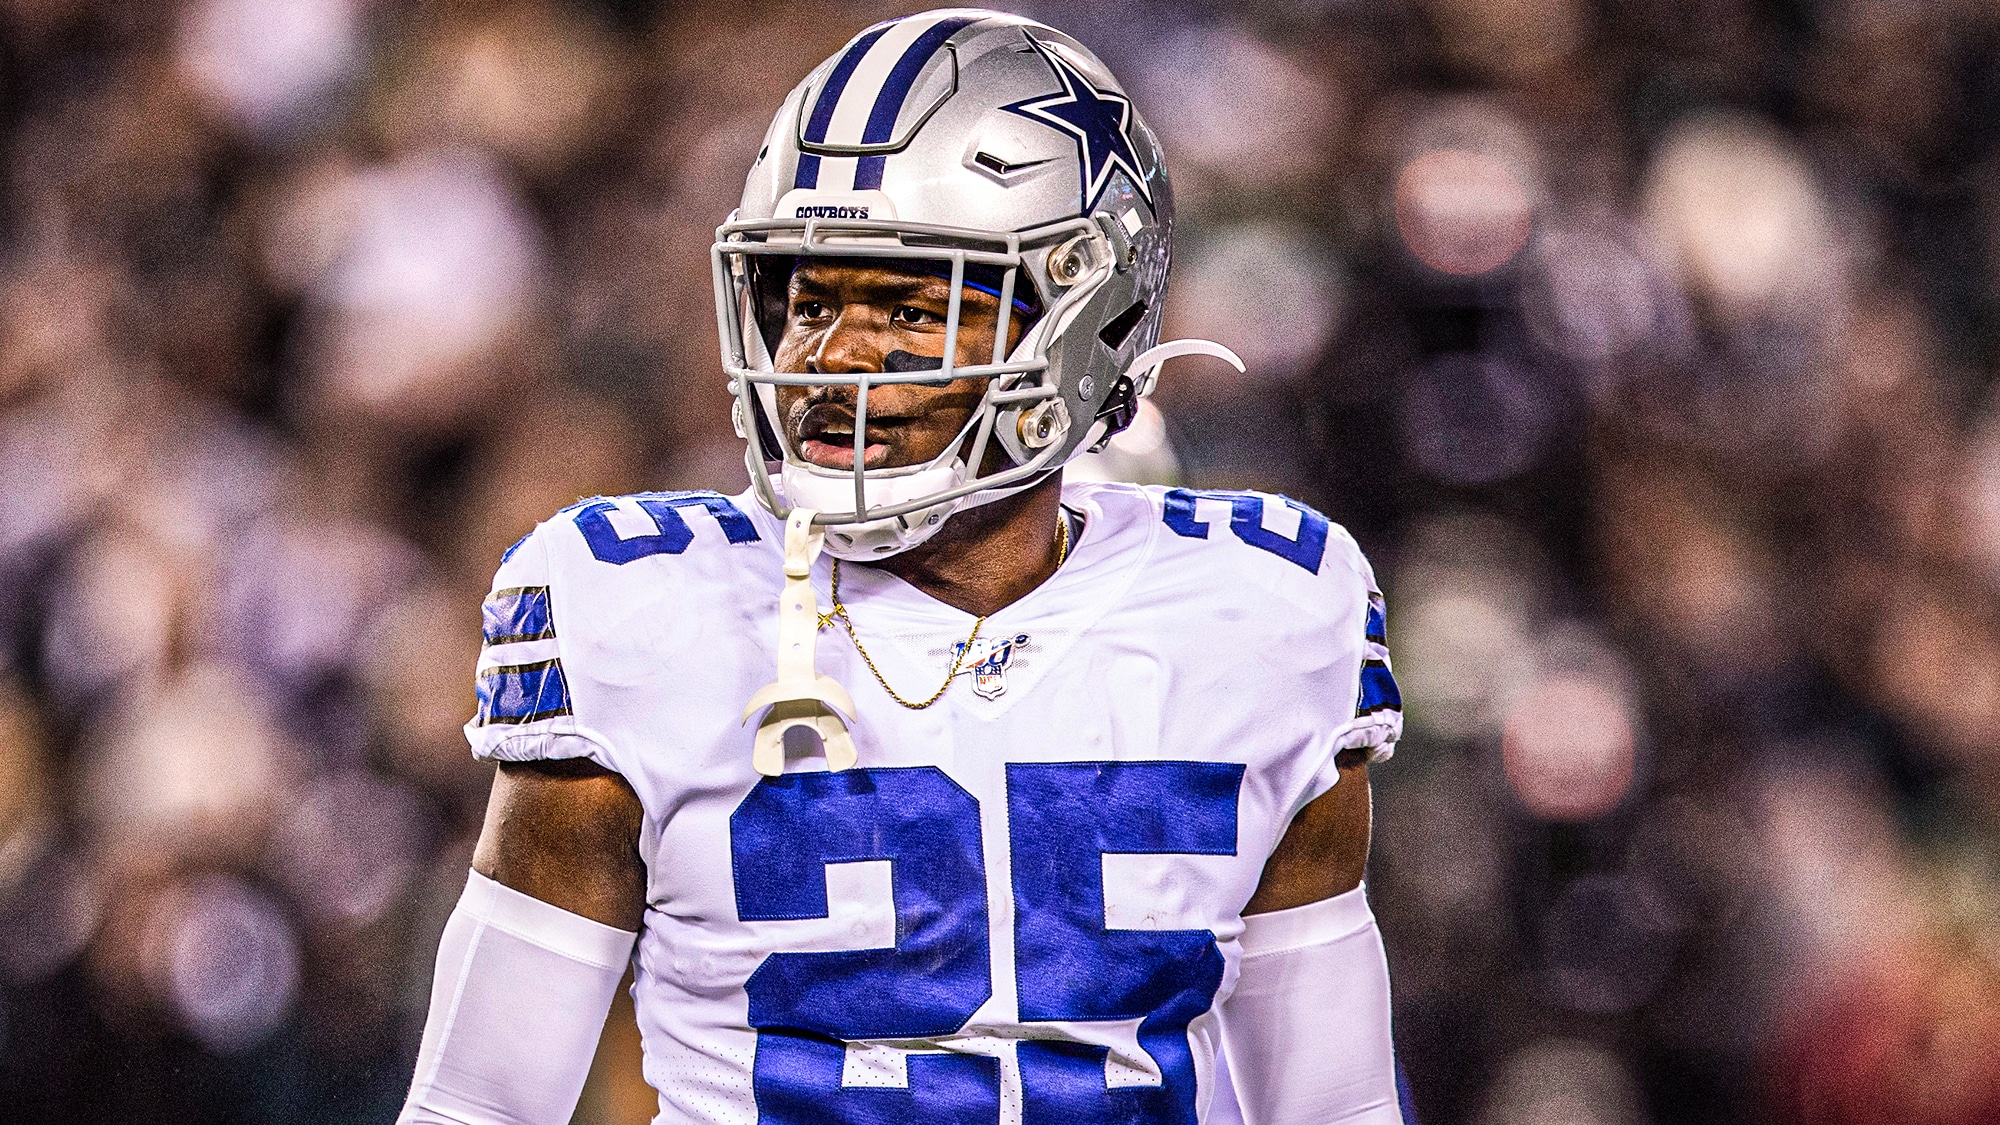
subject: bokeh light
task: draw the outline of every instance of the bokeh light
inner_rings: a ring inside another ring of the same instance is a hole
[[[285,798],[296,766],[293,752],[271,720],[267,701],[246,678],[221,666],[197,667],[128,704],[124,712],[105,725],[82,773],[83,804],[104,839],[126,862],[152,866],[172,857],[234,857],[251,855],[259,846],[275,809]]]
[[[355,0],[203,0],[189,8],[181,38],[181,62],[197,85],[246,128],[261,134],[280,133],[300,126],[306,117],[329,108],[329,91],[351,76],[362,57]]]
[[[1511,700],[1533,680],[1533,652],[1525,621],[1513,608],[1475,597],[1447,595],[1421,601],[1399,610],[1398,638],[1402,659],[1397,673],[1408,697],[1424,703],[1423,723],[1449,735],[1466,736],[1497,727]]]
[[[1540,233],[1531,261],[1531,276],[1523,292],[1524,314],[1537,339],[1588,374],[1587,390],[1599,396],[1613,389],[1618,361],[1642,357],[1651,362],[1680,359],[1692,344],[1692,318],[1684,293],[1661,275],[1633,232],[1585,226]]]
[[[1243,380],[1284,379],[1316,356],[1336,326],[1343,306],[1343,282],[1338,272],[1302,230],[1258,222],[1190,234],[1176,251],[1176,276],[1169,297],[1164,338],[1189,337],[1213,340],[1231,348],[1246,363],[1245,375],[1215,360],[1181,360],[1163,381],[1161,393],[1171,399],[1195,387],[1210,395],[1244,385]]]
[[[1150,121],[1173,156],[1176,176],[1187,172],[1188,189],[1202,194],[1228,189],[1267,189],[1306,181],[1320,167],[1321,154],[1335,141],[1343,107],[1327,73],[1300,65],[1277,44],[1227,24],[1182,28],[1143,54],[1127,80],[1143,98]]]
[[[1676,925],[1650,887],[1631,875],[1595,874],[1582,877],[1567,885],[1543,919],[1542,935],[1546,985],[1560,1003],[1578,1012],[1603,1013],[1629,1010],[1652,998],[1662,984],[1675,954]]]
[[[0,971],[12,985],[38,984],[70,965],[94,937],[106,911],[106,892],[100,872],[88,860],[60,849],[44,825],[7,837],[4,856],[9,868],[0,887]]]
[[[191,1032],[216,1051],[227,1054],[251,1047],[276,1027],[295,1000],[301,969],[297,934],[276,901],[246,885],[223,877],[208,877],[164,897],[156,910],[149,946],[156,960],[148,967]]]
[[[1771,887],[1787,906],[1801,948],[1810,955],[1810,964],[1851,965],[1876,957],[1906,942],[1920,915],[1910,909],[1912,888],[1904,884],[1901,846],[1866,781],[1845,769],[1786,763],[1761,779],[1759,829]]]
[[[1526,187],[1503,162],[1480,153],[1455,149],[1427,152],[1404,164],[1394,186],[1394,214],[1405,246],[1418,261],[1445,274],[1468,276],[1487,273],[1511,261],[1526,243],[1532,228],[1533,204]]]
[[[276,877],[287,884],[307,914],[350,924],[375,920],[396,901],[413,879],[426,843],[421,802],[407,788],[360,771],[323,774],[312,782],[308,792],[283,814],[272,834],[268,864]]]
[[[92,694],[113,683],[154,680],[160,673],[184,606],[186,591],[173,554],[157,543],[136,535],[100,538],[76,558],[69,580],[54,607],[45,652],[52,676],[61,689],[78,697]]]
[[[1590,25],[1584,6],[1570,0],[1435,0],[1425,7],[1438,24],[1445,50],[1458,62],[1498,79],[1529,80],[1564,63],[1582,46]]]
[[[1407,724],[1456,740],[1497,734],[1514,699],[1535,680],[1540,665],[1534,631],[1544,602],[1542,566],[1529,539],[1518,525],[1491,517],[1456,513],[1425,520],[1412,530],[1403,583],[1398,587],[1393,634],[1396,674],[1408,703]]]
[[[1694,291],[1712,300],[1725,315],[1738,317],[1763,312],[1823,312],[1841,284],[1843,263],[1832,210],[1814,174],[1794,150],[1765,123],[1749,118],[1721,117],[1687,122],[1664,142],[1648,173],[1641,212],[1664,257]]]
[[[528,311],[541,257],[540,238],[515,189],[491,159],[463,149],[417,153],[389,165],[357,172],[336,187],[348,221],[326,271],[314,283],[314,295],[326,312],[314,362],[333,410],[359,410],[396,418],[406,411],[440,411],[448,416],[479,405],[489,375],[471,366],[492,352]]]
[[[1455,485],[1491,484],[1517,475],[1533,466],[1555,424],[1556,395],[1540,381],[1540,373],[1505,356],[1447,352],[1413,372],[1404,391],[1401,439],[1413,462],[1432,477]]]
[[[1534,1042],[1513,1053],[1503,1064],[1479,1123],[1488,1125],[1644,1125],[1646,1118],[1640,1107],[1634,1077],[1622,1059],[1610,1049],[1587,1041],[1550,1038]]]
[[[438,10],[418,34],[411,64],[391,85],[380,108],[386,134],[395,148],[471,149],[496,153],[533,177],[556,173],[591,147],[608,120],[616,120],[626,83],[622,45],[606,39],[597,22],[567,6],[541,4],[518,4]]]
[[[1507,779],[1515,795],[1532,814],[1549,820],[1582,821],[1604,816],[1626,798],[1635,774],[1635,743],[1628,702],[1603,682],[1585,675],[1557,674],[1539,680],[1513,700],[1506,714],[1502,745]]]

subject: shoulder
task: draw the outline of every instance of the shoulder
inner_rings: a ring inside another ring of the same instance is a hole
[[[643,656],[646,650],[670,648],[706,616],[726,612],[775,589],[780,580],[774,544],[778,527],[748,496],[728,497],[714,491],[674,491],[585,498],[554,513],[506,551],[493,579],[484,607],[484,641],[490,646],[536,637],[555,641],[570,660]]]
[[[757,566],[755,556],[772,552],[775,526],[747,496],[727,497],[712,491],[674,491],[585,498],[545,519],[504,553],[489,590],[488,614],[522,612],[535,605],[554,608],[571,621],[589,620],[610,613],[621,618],[642,604],[692,598],[704,604],[727,596],[729,586],[758,583],[772,566]]]
[[[1295,698],[1308,701],[1304,712],[1327,736],[1328,755],[1343,749],[1367,749],[1376,761],[1387,756],[1401,731],[1401,699],[1389,663],[1385,604],[1370,563],[1351,534],[1308,505],[1277,493],[1127,486],[1080,487],[1073,497],[1104,517],[1109,536],[1145,556],[1133,601],[1146,621],[1172,621],[1201,638],[1205,652],[1225,651],[1255,659],[1260,676],[1289,676],[1310,686]]]
[[[627,495],[589,497],[562,509],[536,527],[503,557],[502,574],[522,555],[541,554],[550,568],[567,569],[587,565],[622,568],[641,563],[639,572],[656,570],[676,559],[694,562],[726,548],[769,544],[771,530],[748,494],[731,497],[712,490],[642,492]]]
[[[775,589],[780,580],[776,545],[783,529],[747,495],[730,497],[711,491],[672,491],[585,498],[554,513],[508,551],[494,577],[490,599],[505,602],[518,590],[543,599],[567,627],[565,641],[631,642],[633,621],[646,617],[700,615]]]
[[[482,653],[477,672],[477,714],[467,730],[478,756],[511,759],[578,756],[589,749],[577,743],[550,744],[572,736],[597,740],[576,715],[596,686],[632,681],[662,669],[682,667],[700,647],[697,639],[742,635],[741,630],[715,627],[774,593],[781,577],[771,546],[778,528],[748,497],[726,497],[710,490],[590,497],[555,512],[504,553],[482,607]]]
[[[1104,514],[1114,533],[1129,536],[1136,543],[1142,529],[1150,540],[1149,580],[1187,597],[1228,602],[1265,601],[1273,612],[1299,612],[1314,625],[1330,625],[1364,613],[1371,597],[1379,598],[1373,571],[1360,546],[1346,530],[1307,504],[1279,494],[1253,491],[1092,484],[1066,494]]]

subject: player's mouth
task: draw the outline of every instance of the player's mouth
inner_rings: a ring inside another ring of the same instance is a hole
[[[850,472],[855,463],[854,424],[853,415],[844,408],[821,404],[807,409],[797,424],[798,446],[801,457],[812,465]],[[891,443],[875,439],[886,436],[892,439],[904,419],[871,417],[868,424],[870,439],[863,451],[863,468],[884,468],[891,455]]]
[[[836,436],[830,436],[830,440],[807,439],[801,443],[800,452],[803,459],[815,465],[838,470],[852,470],[854,463],[854,449],[850,433],[843,442]],[[864,468],[879,468],[888,455],[888,447],[881,443],[869,443],[865,448],[863,458]]]

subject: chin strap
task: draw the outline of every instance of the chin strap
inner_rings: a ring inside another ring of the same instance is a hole
[[[838,772],[856,765],[857,755],[843,715],[852,718],[856,709],[850,695],[835,679],[816,672],[815,651],[820,615],[809,575],[824,546],[823,530],[813,527],[814,509],[793,508],[786,522],[784,571],[785,581],[780,599],[777,680],[756,692],[745,707],[743,722],[762,707],[767,709],[754,735],[753,764],[760,774],[776,778],[785,771],[784,734],[796,725],[812,728],[821,738],[829,768]]]

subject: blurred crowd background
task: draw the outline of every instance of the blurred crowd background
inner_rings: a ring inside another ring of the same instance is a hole
[[[1100,0],[1023,8],[1080,35],[1118,71],[1169,150],[1179,211],[1169,332],[1227,342],[1251,368],[1177,364],[1141,424],[1093,472],[1292,493],[1353,529],[1385,584],[1410,731],[1379,787],[1372,893],[1395,968],[1397,1035],[1419,1110],[1431,1125],[2000,1122],[2000,8],[1971,0],[1307,0],[1173,5]],[[594,492],[744,484],[716,352],[706,250],[775,106],[793,82],[891,4],[538,0],[0,0],[0,1025],[0,1117],[10,1122],[389,1122],[402,1097],[424,1014],[436,936],[461,885],[491,774],[464,747],[481,595],[503,548],[555,508]],[[578,1120],[610,1125],[649,1117],[628,1006],[615,1011]]]

